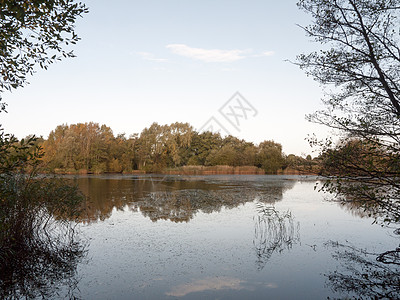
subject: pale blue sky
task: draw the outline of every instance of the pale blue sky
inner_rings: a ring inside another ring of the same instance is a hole
[[[8,105],[9,114],[2,114],[2,123],[6,131],[14,133],[20,138],[32,133],[46,137],[59,124],[95,121],[110,126],[115,133],[138,133],[153,122],[161,124],[176,122],[188,122],[198,129],[213,115],[222,122],[226,121],[218,114],[218,110],[238,90],[258,111],[257,115],[241,122],[239,132],[228,123],[223,124],[232,135],[257,143],[272,139],[282,144],[284,152],[299,154],[312,152],[305,140],[308,134],[316,133],[320,138],[328,134],[325,128],[309,123],[305,120],[305,115],[321,108],[320,99],[322,95],[320,87],[295,66],[284,60],[294,60],[297,54],[315,49],[320,46],[310,42],[296,23],[305,24],[310,22],[307,15],[300,11],[293,0],[278,1],[266,0],[255,1],[211,0],[156,0],[137,1],[119,0],[113,1],[92,0],[85,1],[91,12],[77,23],[76,31],[82,39],[74,48],[77,58],[65,60],[52,66],[46,71],[40,70],[30,79],[29,85],[12,93],[2,94]]]

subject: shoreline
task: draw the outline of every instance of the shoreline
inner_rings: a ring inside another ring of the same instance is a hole
[[[318,175],[318,172],[307,171],[291,168],[281,169],[274,173],[266,173],[264,170],[254,166],[236,166],[238,167],[220,165],[222,166],[186,166],[156,171],[135,170],[126,172],[127,171],[119,172],[106,172],[98,173],[85,170],[70,171],[57,169],[52,172],[47,172],[59,175],[90,175],[113,174],[136,175],[163,174],[161,175],[205,175],[203,176],[212,175]]]

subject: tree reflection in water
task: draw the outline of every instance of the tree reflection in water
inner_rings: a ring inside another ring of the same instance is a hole
[[[256,252],[257,260],[256,262],[258,270],[262,270],[274,252],[280,252],[291,249],[293,245],[300,241],[299,228],[300,227],[299,223],[294,221],[294,219],[290,211],[282,212],[277,211],[273,205],[267,205],[259,202],[258,207],[258,215],[254,217],[255,223],[255,227],[253,243]]]
[[[328,279],[327,283],[331,286],[332,290],[341,294],[342,298],[346,293],[350,296],[354,296],[367,299],[399,299],[400,295],[400,273],[398,249],[386,252],[380,255],[374,253],[370,253],[354,247],[341,244],[330,241],[324,245],[337,249],[333,257],[340,262],[338,269],[325,275]],[[378,260],[386,256],[387,260],[385,264]],[[395,257],[390,255],[396,253]]]
[[[49,226],[31,241],[26,241],[27,243],[16,253],[11,256],[1,260],[0,269],[0,299],[7,299],[34,298],[39,297],[44,299],[57,295],[61,298],[77,298],[75,294],[79,280],[76,275],[77,265],[83,260],[86,255],[86,246],[79,238],[76,226],[69,223],[60,223],[53,220],[53,225]]]
[[[175,222],[189,222],[199,212],[207,213],[218,212],[224,208],[230,209],[255,200],[264,203],[274,203],[282,200],[283,194],[286,190],[293,188],[296,182],[294,180],[263,182],[254,182],[250,184],[243,179],[237,180],[224,180],[220,178],[215,179],[192,177],[169,176],[161,177],[151,176],[153,177],[125,178],[79,178],[78,183],[81,189],[89,198],[86,209],[87,215],[81,218],[82,222],[90,222],[107,219],[111,216],[113,209],[123,210],[127,208],[134,212],[138,211],[155,222],[159,220],[169,220]]]
[[[253,184],[251,185],[244,181],[221,181],[217,180],[203,181],[194,181],[189,178],[172,178],[163,178],[163,180],[153,185],[151,190],[140,197],[133,204],[133,210],[139,210],[144,216],[149,217],[152,221],[165,220],[169,220],[175,222],[188,222],[199,212],[208,213],[218,212],[224,208],[231,209],[249,202],[256,200],[265,203],[274,203],[281,200],[284,192],[294,186],[295,181],[279,181],[271,183],[267,185],[260,184],[259,186]]]
[[[38,297],[46,299],[55,295],[65,289],[66,297],[72,297],[77,281],[75,276],[77,265],[86,254],[85,245],[79,238],[79,234],[76,223],[72,221],[80,214],[80,207],[84,199],[75,187],[67,185],[63,181],[54,178],[34,177],[16,174],[12,176],[2,175],[0,186],[0,299],[38,298]]]
[[[256,193],[243,192],[243,190],[235,188],[223,190],[184,190],[170,191],[152,192],[147,196],[135,203],[138,207],[143,215],[149,218],[153,221],[164,220],[169,220],[175,222],[188,222],[199,212],[209,213],[221,211],[222,208],[233,208],[250,201],[254,200]]]

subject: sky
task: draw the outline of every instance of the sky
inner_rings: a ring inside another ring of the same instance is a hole
[[[47,71],[39,69],[29,80],[30,84],[11,93],[3,93],[3,100],[8,103],[7,114],[1,113],[1,123],[6,131],[22,138],[31,133],[45,137],[58,125],[91,122],[109,125],[115,134],[124,133],[128,136],[134,133],[139,133],[154,122],[165,124],[177,122],[188,122],[198,131],[210,129],[235,136],[257,144],[267,139],[281,143],[286,154],[313,154],[306,140],[308,135],[316,134],[321,139],[329,134],[328,129],[305,120],[306,115],[323,108],[321,101],[323,95],[321,87],[290,61],[295,61],[296,55],[319,49],[320,45],[312,42],[296,24],[306,25],[311,22],[310,17],[296,7],[296,1],[254,0],[149,0],[143,1],[121,0],[110,1],[100,0],[84,1],[91,11],[77,22],[76,31],[82,39],[74,47],[76,58],[64,60],[50,66]]]

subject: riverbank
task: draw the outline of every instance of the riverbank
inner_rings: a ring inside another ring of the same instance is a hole
[[[155,173],[169,175],[265,175],[266,173],[263,169],[253,166],[236,166],[236,167],[224,165],[218,165],[216,166],[185,166],[174,168],[170,168],[156,172],[147,172],[144,170],[135,170],[127,172],[120,172],[123,174],[150,174]],[[308,171],[291,168],[286,168],[277,171],[276,175],[317,175],[318,172],[313,171],[307,170]],[[55,169],[54,174],[71,175],[101,174],[111,174],[108,172],[102,173],[90,172],[84,169],[78,170],[71,170]]]

